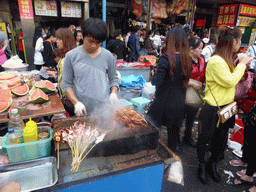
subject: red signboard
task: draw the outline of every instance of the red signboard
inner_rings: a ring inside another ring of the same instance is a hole
[[[238,12],[239,4],[233,4],[229,5],[225,5],[219,6],[218,11],[217,22],[216,26],[219,26],[224,24],[230,26],[235,26],[236,24],[236,19]]]
[[[20,14],[20,18],[23,19],[32,19],[34,18],[33,13],[32,0],[18,0]]]
[[[197,19],[196,24],[197,27],[205,27],[206,21],[206,19]]]
[[[256,17],[256,6],[241,4],[241,6],[239,14],[242,15],[247,16]]]

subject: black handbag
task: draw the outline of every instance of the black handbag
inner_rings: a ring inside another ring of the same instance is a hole
[[[256,102],[255,102],[252,108],[249,112],[244,114],[243,121],[244,125],[247,126],[256,126]]]
[[[60,98],[65,109],[68,113],[70,116],[74,116],[75,114],[74,110],[74,106],[73,104],[66,95],[63,94],[61,89],[58,87],[58,90]]]

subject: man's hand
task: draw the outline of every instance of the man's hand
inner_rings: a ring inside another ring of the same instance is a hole
[[[116,93],[111,93],[109,99],[111,104],[117,103],[118,100],[117,95]]]
[[[82,116],[87,115],[87,112],[85,106],[84,107],[83,103],[79,102],[75,104],[74,109],[75,107],[75,112],[76,116]]]
[[[3,187],[0,188],[0,192],[20,192],[21,191],[21,187],[19,183],[13,182],[9,183],[8,184],[3,186]]]

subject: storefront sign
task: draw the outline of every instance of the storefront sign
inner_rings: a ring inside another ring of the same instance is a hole
[[[20,18],[23,19],[33,19],[34,17],[33,13],[32,0],[19,0],[18,2],[19,6]]]
[[[197,19],[196,23],[196,27],[205,27],[206,21],[206,19]]]
[[[256,6],[241,4],[239,15],[249,16],[254,17],[256,17]]]
[[[236,22],[237,13],[238,13],[239,4],[234,4],[230,5],[227,5],[219,6],[218,11],[217,22],[216,26],[219,26],[224,24],[230,26],[235,26]]]
[[[249,42],[249,46],[254,45],[256,34],[256,29],[252,29],[252,30]]]
[[[5,23],[0,23],[0,31],[4,32],[6,36],[8,36],[7,32],[6,25]]]
[[[61,15],[62,17],[66,17],[81,18],[82,16],[81,4],[80,3],[66,2],[61,2]]]
[[[241,16],[239,16],[237,22],[236,26],[239,26],[250,27],[252,24],[256,19],[256,18],[247,17]]]
[[[44,16],[56,16],[57,18],[57,5],[56,1],[37,0],[34,0],[35,15]]]

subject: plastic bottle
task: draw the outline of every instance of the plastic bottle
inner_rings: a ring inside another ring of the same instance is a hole
[[[37,125],[35,121],[31,120],[31,117],[30,119],[26,124],[26,126],[23,131],[23,137],[24,143],[37,141],[38,139],[38,132]]]
[[[19,141],[19,139],[18,134],[15,132],[13,128],[9,128],[11,129],[8,129],[7,142],[8,145],[13,145],[21,143]]]
[[[17,133],[18,135],[20,144],[21,143],[23,143],[23,130],[25,126],[24,127],[24,123],[18,112],[18,109],[12,109],[11,112],[11,117],[9,119],[8,125],[8,129],[9,129],[13,128],[16,134]]]

